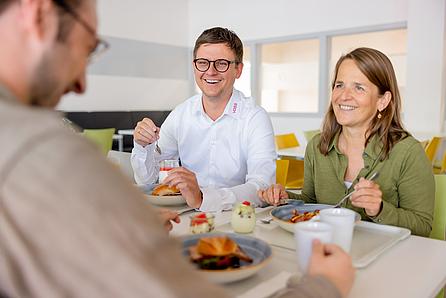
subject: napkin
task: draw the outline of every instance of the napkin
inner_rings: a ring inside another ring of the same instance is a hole
[[[282,271],[275,276],[267,280],[263,281],[254,287],[242,294],[237,296],[237,298],[261,298],[270,296],[279,290],[286,287],[287,282],[289,278],[294,274],[286,271]]]

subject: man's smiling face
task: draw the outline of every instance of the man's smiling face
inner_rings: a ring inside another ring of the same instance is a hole
[[[211,63],[209,69],[204,72],[198,71],[193,64],[195,79],[197,84],[206,99],[215,100],[223,99],[226,100],[230,98],[233,88],[235,80],[241,76],[243,65],[242,63],[231,63],[227,71],[222,73],[216,70],[213,63]],[[236,59],[235,54],[225,43],[215,44],[211,44],[207,43],[200,46],[197,51],[195,59],[206,59],[210,61],[214,61],[220,59],[224,59],[229,61],[233,61]]]

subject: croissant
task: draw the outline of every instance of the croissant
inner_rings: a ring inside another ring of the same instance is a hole
[[[241,260],[251,263],[253,260],[239,247],[237,243],[228,237],[209,237],[200,239],[197,245],[189,247],[189,252],[191,260],[195,262],[210,257],[235,257]]]
[[[169,187],[168,185],[162,184],[155,187],[152,192],[152,195],[157,196],[162,196],[179,195],[180,193],[180,191],[175,187]]]
[[[231,239],[227,237],[213,237],[209,238],[203,238],[199,240],[197,247],[197,252],[202,255],[213,256],[224,256],[228,255],[233,254],[237,251],[238,245]]]

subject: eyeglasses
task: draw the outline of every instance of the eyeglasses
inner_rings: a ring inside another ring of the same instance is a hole
[[[96,32],[78,13],[69,5],[63,0],[53,0],[54,3],[61,8],[70,15],[86,29],[89,33],[93,35],[96,40],[96,44],[94,48],[91,52],[89,56],[89,62],[93,62],[99,58],[103,53],[107,51],[110,46],[108,42],[98,37]]]
[[[231,61],[224,59],[219,59],[212,61],[203,58],[199,58],[193,60],[195,66],[197,70],[201,72],[205,72],[210,68],[210,64],[213,63],[214,67],[215,70],[221,73],[222,73],[226,72],[229,68],[230,64],[235,63],[239,63],[236,61]]]

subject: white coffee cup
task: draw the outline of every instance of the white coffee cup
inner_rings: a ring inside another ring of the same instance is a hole
[[[310,222],[299,222],[294,225],[294,233],[296,244],[296,249],[298,260],[299,267],[302,273],[306,273],[308,269],[309,262],[312,254],[312,243],[314,239],[319,239],[323,243],[330,243],[332,240],[333,232],[333,228],[329,224],[315,221]]]
[[[328,208],[320,211],[320,221],[329,224],[333,227],[333,243],[338,245],[347,252],[350,252],[353,234],[356,213],[351,210],[343,208]]]

